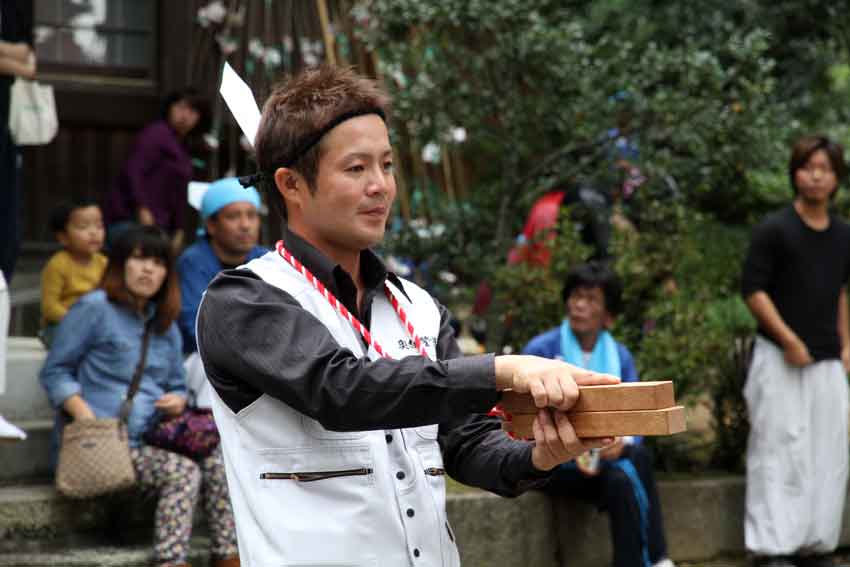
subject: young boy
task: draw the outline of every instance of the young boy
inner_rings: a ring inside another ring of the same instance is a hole
[[[614,553],[613,567],[676,567],[668,557],[661,513],[649,450],[643,448],[640,437],[617,438],[614,444],[604,449],[595,458],[580,458],[556,468],[545,490],[554,494],[569,494],[590,500],[608,511]],[[623,382],[637,382],[638,376],[633,358],[627,348],[615,340],[607,330],[613,323],[622,306],[622,285],[616,273],[603,262],[592,262],[575,266],[567,275],[563,295],[566,316],[562,324],[532,339],[522,353],[556,359],[587,369],[619,376]]]
[[[50,259],[42,272],[41,292],[42,296],[42,321],[43,325],[42,338],[49,348],[53,329],[59,323],[78,298],[97,287],[106,267],[107,259],[100,251],[104,241],[104,228],[101,211],[98,205],[91,201],[77,201],[59,205],[51,215],[50,226],[63,248]]]

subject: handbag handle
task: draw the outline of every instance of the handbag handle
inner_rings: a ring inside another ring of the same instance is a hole
[[[146,361],[149,342],[153,324],[153,318],[145,324],[140,359],[135,370],[134,374],[125,399],[122,404],[119,415],[119,419],[121,423],[126,425],[132,405],[133,398],[139,390],[140,384]]]

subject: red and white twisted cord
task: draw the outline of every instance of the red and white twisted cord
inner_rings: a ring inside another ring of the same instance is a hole
[[[381,357],[392,358],[372,336],[368,329],[327,289],[321,281],[317,278],[294,256],[285,248],[282,241],[277,241],[276,248],[281,257],[306,278],[309,283],[321,294],[336,311],[340,314],[360,333],[367,345],[372,347]],[[428,357],[427,352],[423,346],[420,338],[416,333],[412,324],[408,319],[407,315],[386,283],[384,283],[384,292],[411,338],[412,338],[417,349],[422,356]]]

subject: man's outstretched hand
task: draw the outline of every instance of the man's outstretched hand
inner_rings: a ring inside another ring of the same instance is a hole
[[[573,427],[565,413],[558,410],[540,409],[533,424],[533,429],[535,444],[532,450],[532,462],[535,468],[542,471],[547,471],[558,465],[572,460],[593,448],[603,448],[615,442],[615,438],[578,438]]]
[[[519,393],[528,393],[533,397],[535,404],[538,408],[552,407],[563,411],[569,410],[578,400],[578,386],[616,384],[621,381],[617,376],[598,373],[577,367],[562,361],[527,355],[506,355],[495,357],[497,390],[511,389]]]
[[[535,445],[532,451],[532,462],[536,469],[545,471],[577,457],[592,448],[601,448],[613,443],[615,438],[581,439],[577,437],[566,413],[577,402],[579,395],[578,386],[617,384],[621,381],[618,377],[586,370],[561,361],[526,355],[507,355],[495,357],[497,389],[510,389],[516,392],[530,394],[539,410],[533,425]]]

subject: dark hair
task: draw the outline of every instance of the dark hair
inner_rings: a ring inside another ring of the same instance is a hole
[[[189,135],[199,132],[205,132],[209,130],[211,125],[211,113],[209,100],[204,96],[195,88],[190,86],[182,89],[170,92],[163,100],[161,107],[160,114],[161,118],[168,121],[169,115],[172,105],[183,100],[199,114],[199,119],[196,125],[189,133]]]
[[[804,167],[814,153],[820,150],[824,150],[836,175],[838,186],[847,178],[847,166],[844,159],[844,148],[839,144],[822,135],[801,137],[793,146],[789,163],[789,177],[795,196],[798,192],[795,179],[796,172]],[[837,186],[829,198],[834,198],[837,192]]]
[[[357,74],[350,68],[325,65],[309,69],[275,86],[271,94],[264,104],[260,123],[255,141],[256,160],[263,177],[258,186],[266,195],[266,201],[271,209],[285,219],[286,209],[275,183],[273,176],[276,169],[283,166],[311,136],[327,127],[340,117],[375,110],[388,116],[390,103],[388,95],[373,81]],[[311,192],[315,192],[322,145],[320,141],[296,158],[289,166],[303,176]]]
[[[155,226],[142,226],[129,229],[118,237],[110,249],[107,267],[100,285],[104,290],[110,300],[123,305],[133,306],[133,299],[126,285],[125,266],[128,259],[138,252],[143,257],[152,257],[161,259],[167,268],[166,278],[161,287],[151,299],[156,304],[155,329],[160,334],[166,332],[180,312],[180,292],[171,243],[163,230]]]
[[[60,203],[54,207],[50,214],[49,221],[49,227],[54,234],[64,232],[67,228],[70,218],[75,210],[100,205],[94,200],[86,198],[82,198]]]
[[[606,310],[613,315],[619,314],[622,309],[622,283],[618,275],[606,262],[598,261],[592,261],[574,266],[567,274],[562,294],[563,302],[566,303],[573,291],[579,288],[601,288],[604,294]]]

